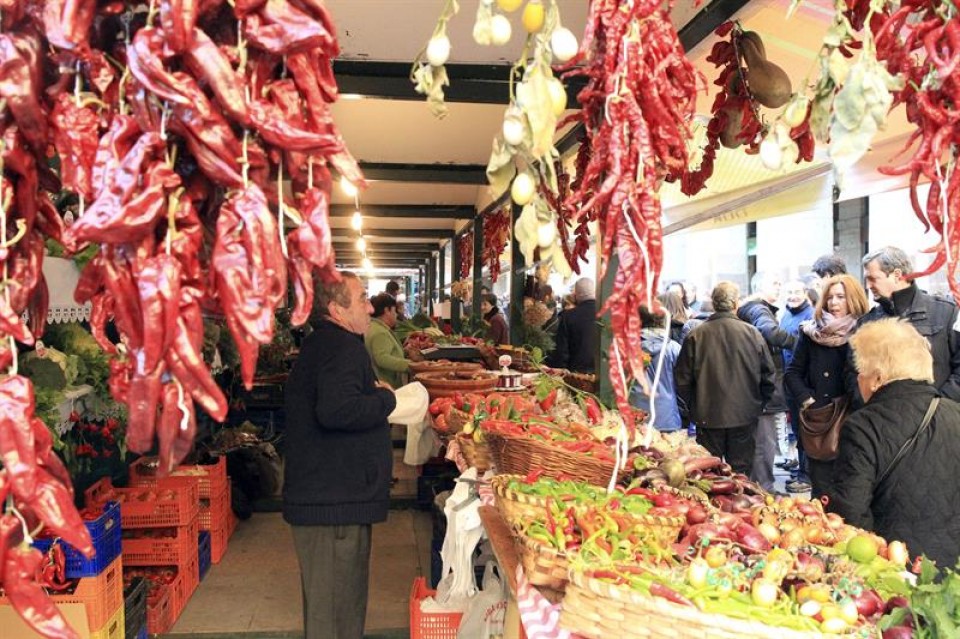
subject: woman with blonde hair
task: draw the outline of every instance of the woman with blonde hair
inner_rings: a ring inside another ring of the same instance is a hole
[[[818,301],[813,320],[801,323],[798,343],[784,377],[784,383],[799,407],[801,420],[815,411],[833,405],[837,411],[846,409],[855,389],[846,385],[844,372],[849,353],[848,340],[861,316],[867,313],[869,307],[865,291],[855,278],[845,273],[829,278],[823,285],[823,294]],[[818,451],[812,457],[803,449],[801,424],[791,424],[797,437],[800,478],[787,484],[789,492],[805,492],[812,489],[814,496],[829,495],[833,472],[833,458]],[[810,480],[809,484],[802,480],[804,467]]]
[[[864,407],[850,415],[841,434],[839,455],[836,461],[831,508],[850,524],[874,531],[886,539],[905,541],[911,556],[925,554],[941,568],[952,568],[960,555],[960,481],[955,468],[960,455],[960,404],[941,396],[933,385],[933,359],[928,342],[911,324],[895,318],[870,322],[859,328],[850,341],[858,374],[857,384],[865,402]]]

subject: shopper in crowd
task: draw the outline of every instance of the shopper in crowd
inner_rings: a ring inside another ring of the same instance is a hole
[[[850,524],[874,531],[887,540],[904,540],[911,556],[925,555],[935,561],[940,568],[953,568],[960,555],[960,478],[956,471],[956,460],[960,458],[960,404],[939,395],[934,385],[934,363],[926,338],[909,323],[889,317],[864,325],[849,339],[858,373],[857,382],[866,405],[847,418],[842,433],[834,474],[834,490],[829,506]]]
[[[399,295],[400,287],[399,283],[393,280],[389,280],[385,287],[385,293],[390,295],[396,299]]]
[[[366,614],[370,557],[371,525],[387,519],[393,457],[387,417],[397,405],[393,391],[377,379],[363,341],[373,310],[358,276],[344,271],[340,282],[317,284],[314,309],[317,329],[305,339],[285,387],[286,430],[283,499],[283,518],[291,526],[301,574],[305,639],[362,639]]]
[[[597,361],[597,337],[598,333],[594,281],[588,278],[580,278],[574,286],[574,297],[576,304],[574,308],[563,312],[556,334],[556,347],[547,360],[549,366],[572,371],[592,374],[596,373]]]
[[[847,270],[845,260],[841,257],[835,254],[828,254],[820,257],[815,261],[811,269],[815,273],[821,278],[826,279],[836,275],[846,274]]]
[[[403,347],[393,330],[398,322],[395,299],[387,293],[381,293],[371,300],[373,311],[370,325],[364,336],[365,346],[370,355],[378,379],[388,384],[393,388],[398,388],[404,384],[410,367],[410,360],[405,358]]]
[[[823,278],[813,271],[804,275],[800,278],[805,288],[806,294],[812,306],[816,306],[822,293]]]
[[[783,390],[784,358],[783,351],[794,348],[797,340],[796,336],[781,328],[775,317],[779,309],[775,304],[779,299],[781,288],[780,280],[774,273],[756,273],[753,279],[754,295],[747,299],[737,310],[738,317],[758,329],[768,346],[775,368],[775,391],[764,407],[757,431],[757,447],[751,478],[768,491],[774,491],[774,464],[778,449],[778,427],[786,418],[787,407]]]
[[[491,294],[484,294],[481,299],[481,312],[485,321],[488,325],[485,338],[497,345],[510,343],[509,332],[508,326],[503,314],[498,307],[498,301],[495,295]]]
[[[697,285],[691,281],[686,281],[684,285],[686,292],[686,299],[688,310],[688,314],[691,318],[696,317],[701,313],[706,311],[703,301],[699,299]]]
[[[839,411],[852,400],[854,390],[844,372],[849,352],[848,340],[856,325],[857,320],[868,311],[869,306],[864,289],[853,276],[844,274],[826,279],[824,294],[816,308],[813,320],[802,323],[798,343],[785,375],[786,389],[798,408],[796,413],[791,412],[795,434],[800,432],[800,409],[821,409],[836,403]],[[832,494],[833,459],[813,459],[803,453],[802,442],[798,440],[801,463],[805,464],[814,497]]]
[[[660,295],[659,299],[664,308],[670,315],[670,325],[668,328],[670,339],[680,344],[682,341],[682,334],[684,326],[688,320],[687,310],[683,299],[679,293],[671,289]]]
[[[680,345],[669,337],[669,333],[665,326],[665,316],[663,312],[653,313],[644,305],[639,308],[640,319],[643,327],[641,333],[641,349],[651,358],[649,363],[645,368],[647,386],[637,383],[632,387],[630,399],[632,405],[651,414],[650,391],[655,388],[653,424],[659,431],[670,432],[678,430],[684,425],[678,409],[673,371],[680,351]],[[654,387],[656,371],[660,366],[660,375]]]
[[[407,320],[406,313],[406,306],[404,302],[398,300],[395,305],[397,322],[401,322]]]
[[[932,349],[934,384],[944,396],[960,401],[960,334],[957,330],[960,319],[957,307],[953,300],[930,295],[919,289],[911,276],[913,272],[912,262],[904,251],[896,247],[887,246],[867,254],[863,259],[864,274],[867,285],[878,304],[860,320],[860,325],[887,317],[899,317],[906,320],[928,340]]]
[[[736,314],[740,289],[733,282],[721,281],[713,290],[710,296],[715,313],[691,332],[681,347],[674,373],[678,400],[681,416],[695,423],[697,442],[714,454],[724,458],[736,472],[749,474],[755,455],[757,426],[763,407],[773,395],[775,374],[774,363],[762,335],[752,326],[738,319]]]
[[[794,280],[787,283],[784,288],[785,307],[780,319],[781,328],[797,338],[799,334],[801,324],[814,318],[814,310],[809,300],[806,288],[802,280]],[[799,407],[789,387],[784,385],[784,396],[788,411],[788,417],[791,433],[791,441],[795,443],[797,451],[797,459],[788,459],[780,466],[792,472],[792,480],[785,486],[789,492],[805,492],[811,489],[806,477],[806,467],[801,443],[799,439]],[[784,348],[783,354],[785,372],[789,367],[794,353],[793,348]]]

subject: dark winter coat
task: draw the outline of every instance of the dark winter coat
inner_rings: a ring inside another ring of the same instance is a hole
[[[784,330],[793,335],[799,339],[801,323],[814,319],[814,308],[806,298],[799,307],[793,308],[787,305],[780,320],[780,327]],[[784,370],[788,369],[795,352],[796,346],[792,349],[783,349],[784,365]]]
[[[893,299],[880,299],[878,305],[860,319],[858,326],[887,317],[900,317],[905,319],[925,337],[930,344],[934,362],[934,385],[940,390],[941,394],[956,401],[960,401],[960,334],[957,330],[960,318],[956,304],[951,300],[930,295],[922,291],[913,283],[909,288],[893,293]],[[848,365],[851,376],[856,376],[851,361]]]
[[[555,341],[555,349],[548,359],[548,365],[555,368],[564,368],[572,371],[592,374],[596,372],[597,340],[598,331],[595,300],[582,300],[574,308],[564,311],[561,315]]]
[[[755,425],[766,402],[773,396],[775,371],[770,352],[758,330],[738,319],[734,312],[721,312],[713,315],[690,333],[683,343],[674,372],[674,376],[681,413],[684,418],[692,421],[700,428],[731,428]]]
[[[960,404],[948,399],[942,399],[928,429],[903,458],[882,485],[876,485],[880,476],[906,441],[917,431],[931,401],[937,394],[936,389],[925,382],[902,380],[889,383],[878,390],[864,407],[850,415],[843,427],[834,473],[834,490],[830,506],[849,523],[873,531],[886,539],[905,541],[911,556],[925,554],[943,568],[954,566],[960,554],[960,478],[956,471],[956,463],[960,456]]]
[[[788,392],[800,406],[810,398],[815,400],[814,407],[820,407],[827,404],[833,399],[846,394],[852,396],[854,389],[847,384],[849,380],[845,377],[844,372],[849,350],[849,344],[837,346],[826,346],[818,343],[802,332],[791,362],[786,371],[784,381]]]
[[[763,300],[753,299],[744,303],[737,311],[737,316],[742,320],[754,326],[762,335],[769,349],[775,368],[775,392],[765,406],[763,414],[773,414],[788,411],[783,390],[783,377],[785,369],[783,350],[794,348],[797,340],[796,336],[781,328],[776,319],[778,308]]]
[[[393,392],[375,387],[377,379],[362,337],[328,321],[323,321],[304,341],[285,388],[286,431],[283,517],[291,525],[355,525],[376,523],[387,519],[393,455],[387,416],[395,409],[396,401]]]

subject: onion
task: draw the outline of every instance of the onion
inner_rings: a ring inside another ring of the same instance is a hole
[[[501,46],[505,44],[510,40],[512,33],[512,27],[510,21],[504,16],[500,14],[493,15],[490,25],[492,41],[494,45]]]
[[[438,67],[443,66],[449,58],[451,50],[451,43],[449,39],[446,35],[440,35],[432,38],[429,42],[426,51],[427,59],[431,66]]]
[[[754,603],[761,607],[771,607],[776,603],[779,593],[779,589],[776,583],[768,579],[762,578],[756,578],[751,585],[751,597]]]
[[[529,173],[523,172],[517,175],[514,179],[511,188],[511,197],[516,204],[523,206],[529,203],[532,199],[534,195],[536,186],[533,178]]]
[[[517,106],[511,106],[506,111],[502,127],[503,138],[509,144],[515,146],[519,145],[523,142],[525,130],[522,111]]]
[[[577,54],[578,48],[577,40],[574,34],[568,29],[563,27],[559,27],[552,32],[550,42],[551,49],[555,58],[562,63],[569,61]]]

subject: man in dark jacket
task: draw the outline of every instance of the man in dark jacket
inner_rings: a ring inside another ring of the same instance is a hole
[[[341,282],[317,286],[314,313],[319,316],[315,331],[305,339],[285,389],[286,427],[283,517],[291,525],[301,573],[305,639],[362,639],[368,588],[371,524],[387,520],[392,469],[392,451],[387,418],[397,404],[393,392],[377,379],[363,341],[372,310],[362,283],[355,274],[344,272]]]
[[[738,319],[736,315],[739,290],[733,282],[719,282],[712,292],[711,299],[715,313],[692,331],[683,343],[674,372],[676,388],[682,416],[697,424],[697,442],[714,454],[724,458],[736,472],[749,474],[755,456],[757,423],[762,410],[774,392],[774,366],[770,353],[757,329]]]
[[[737,312],[738,317],[758,329],[769,349],[775,368],[775,391],[765,406],[758,425],[756,454],[751,478],[768,491],[774,491],[773,469],[778,447],[778,425],[785,419],[787,408],[783,389],[784,361],[784,350],[791,350],[796,346],[797,336],[781,328],[776,319],[777,307],[773,304],[779,299],[781,283],[773,274],[759,273],[754,278],[755,295],[741,305]]]
[[[562,313],[557,331],[554,350],[547,360],[549,366],[577,372],[595,374],[597,365],[596,360],[597,352],[597,324],[594,282],[588,278],[582,278],[575,283],[574,292],[576,307]]]
[[[867,286],[879,304],[859,320],[859,326],[886,317],[899,317],[906,320],[929,342],[933,356],[934,385],[943,395],[960,402],[960,341],[958,308],[952,299],[934,297],[920,290],[912,278],[907,277],[913,273],[912,262],[904,251],[896,247],[887,246],[867,254],[863,259],[864,274]]]

